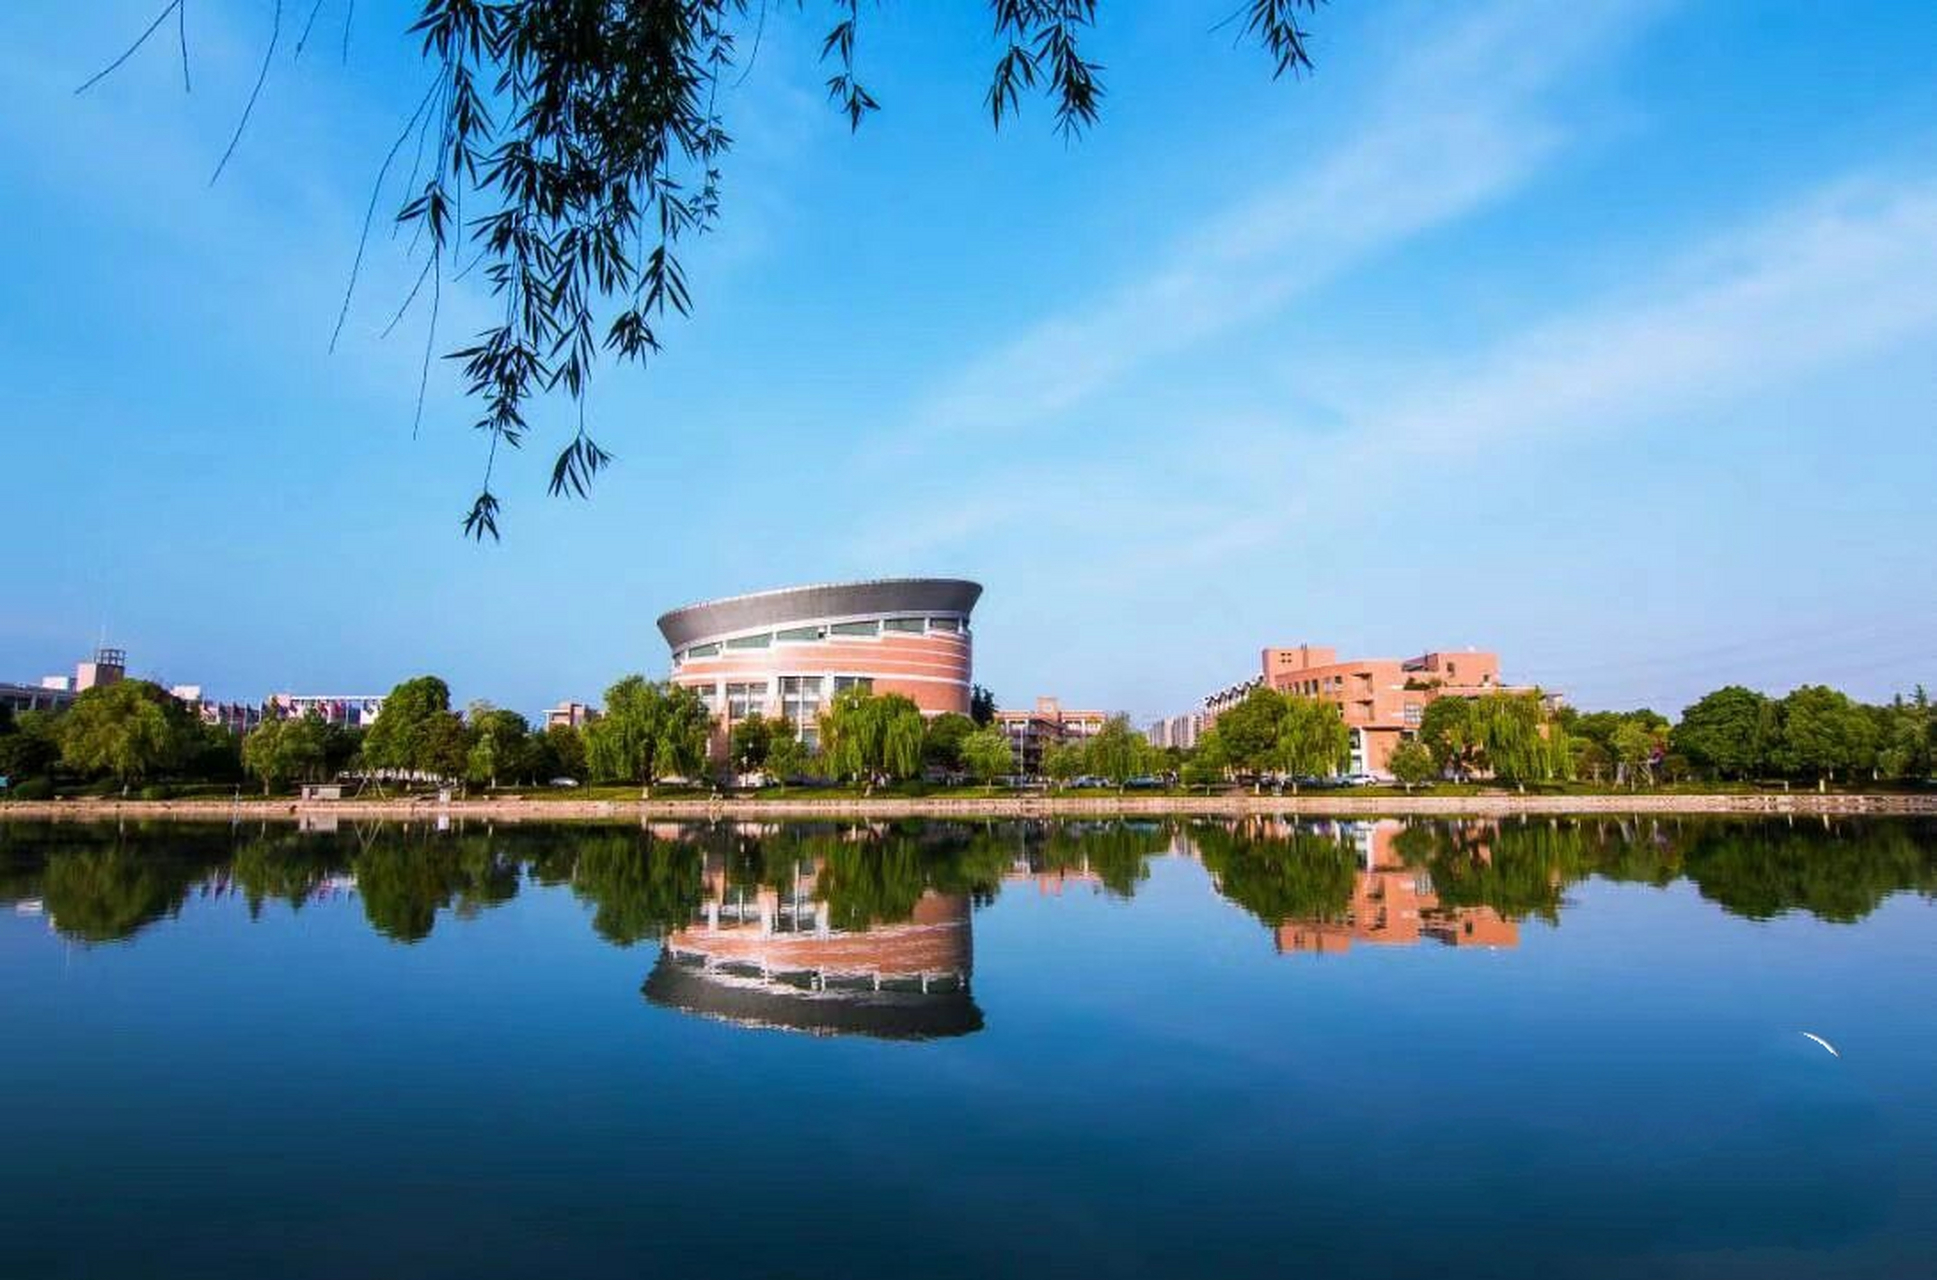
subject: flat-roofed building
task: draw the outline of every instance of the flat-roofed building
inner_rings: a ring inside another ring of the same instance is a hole
[[[1387,762],[1393,749],[1406,738],[1416,734],[1428,704],[1439,697],[1479,697],[1489,693],[1529,691],[1501,683],[1499,655],[1477,650],[1427,652],[1411,659],[1339,659],[1334,647],[1300,646],[1262,649],[1260,674],[1205,698],[1206,723],[1260,686],[1331,702],[1339,708],[1353,739],[1351,771],[1389,777]]]
[[[599,711],[588,704],[575,701],[568,701],[546,710],[544,723],[546,728],[560,727],[579,728],[599,718]]]
[[[979,584],[959,579],[905,578],[786,588],[704,602],[672,610],[657,621],[672,655],[671,681],[696,691],[715,716],[714,755],[723,757],[732,724],[753,715],[788,719],[805,742],[818,746],[819,716],[835,694],[852,687],[908,696],[926,716],[969,712],[972,686],[971,613],[983,590]]]
[[[1057,744],[1085,741],[1099,733],[1109,716],[1103,711],[1065,709],[1055,697],[1038,697],[1031,709],[998,709],[994,714],[994,724],[1007,735],[1020,773],[1034,775],[1041,773],[1043,753]]]

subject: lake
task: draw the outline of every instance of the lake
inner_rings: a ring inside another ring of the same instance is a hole
[[[670,825],[0,825],[0,1273],[9,1277],[1311,1275],[1900,1277],[1937,1272],[1937,823],[1925,820],[1544,819],[1520,821],[956,822]]]

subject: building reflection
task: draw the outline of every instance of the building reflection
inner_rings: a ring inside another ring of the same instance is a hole
[[[822,858],[801,859],[783,885],[733,883],[724,855],[711,852],[706,859],[704,898],[691,923],[668,932],[643,992],[653,1004],[746,1027],[786,1030],[821,1036],[860,1036],[887,1039],[926,1039],[966,1035],[981,1029],[984,1018],[971,993],[972,951],[971,899],[966,893],[922,890],[906,919],[841,928],[821,891],[825,867]]]
[[[1335,881],[1339,896],[1311,911],[1270,921],[1274,945],[1281,954],[1344,954],[1355,944],[1382,946],[1414,946],[1426,940],[1457,947],[1513,948],[1519,945],[1519,924],[1490,905],[1456,905],[1444,903],[1428,867],[1406,857],[1399,839],[1408,826],[1401,821],[1299,823],[1278,819],[1253,822],[1250,838],[1288,850],[1317,843],[1351,862],[1348,873]],[[1485,824],[1473,824],[1462,847],[1468,856],[1488,866],[1492,856]],[[1220,884],[1229,893],[1235,885]]]

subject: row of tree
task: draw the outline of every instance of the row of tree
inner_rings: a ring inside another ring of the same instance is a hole
[[[254,914],[275,901],[299,907],[351,879],[372,928],[403,943],[423,939],[444,913],[466,916],[510,900],[530,885],[566,886],[592,908],[592,928],[620,946],[655,937],[691,921],[706,899],[708,863],[723,869],[730,885],[791,891],[807,869],[837,928],[858,929],[906,919],[926,891],[993,897],[1017,866],[1037,875],[1073,871],[1096,876],[1109,893],[1129,898],[1146,877],[1149,859],[1173,847],[1196,852],[1222,895],[1266,924],[1345,918],[1363,863],[1352,832],[1335,824],[1200,820],[1190,822],[799,824],[754,834],[732,824],[697,825],[670,839],[638,828],[474,825],[449,832],[389,823],[331,833],[302,833],[281,825],[201,831],[159,824],[0,824],[0,902],[40,899],[55,929],[82,943],[120,940],[178,912],[193,893],[238,892]],[[1559,920],[1569,887],[1587,877],[1664,886],[1682,877],[1730,913],[1760,919],[1802,909],[1828,921],[1861,921],[1895,892],[1937,893],[1937,845],[1929,822],[1794,824],[1666,817],[1657,819],[1415,821],[1397,835],[1392,851],[1429,875],[1442,908],[1489,907],[1509,918]]]
[[[51,792],[51,774],[112,779],[124,788],[162,777],[224,782],[253,776],[268,790],[353,770],[373,777],[525,784],[561,777],[653,785],[667,778],[700,778],[708,772],[712,713],[691,689],[632,675],[607,689],[603,716],[582,727],[535,727],[521,714],[478,701],[460,715],[443,680],[425,675],[397,684],[368,730],[307,717],[266,719],[241,740],[149,681],[132,680],[85,691],[65,713],[0,713],[0,776],[12,779],[16,796]],[[1498,692],[1475,698],[1439,697],[1426,705],[1416,732],[1389,756],[1387,769],[1408,786],[1440,778],[1489,778],[1512,783],[1577,779],[1637,785],[1699,777],[1923,780],[1937,773],[1937,715],[1923,689],[1883,705],[1866,705],[1825,686],[1804,686],[1779,699],[1731,685],[1702,697],[1675,722],[1651,710],[1586,712],[1551,707],[1535,692]],[[926,718],[909,698],[856,687],[837,693],[808,735],[787,720],[753,715],[734,722],[727,753],[735,774],[851,781],[870,787],[937,772],[990,780],[1019,770],[1010,739],[999,727],[957,714]],[[1120,785],[1142,775],[1178,774],[1193,784],[1217,784],[1238,776],[1298,779],[1336,774],[1348,767],[1353,737],[1336,704],[1260,687],[1222,714],[1190,753],[1165,753],[1151,746],[1119,715],[1090,740],[1053,744],[1042,754],[1041,773],[1062,783],[1088,774]]]

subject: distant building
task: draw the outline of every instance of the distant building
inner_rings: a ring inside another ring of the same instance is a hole
[[[269,706],[279,719],[299,718],[314,712],[327,723],[351,727],[368,727],[374,723],[384,704],[384,695],[300,695],[278,692],[270,697]]]
[[[1145,736],[1154,745],[1161,748],[1194,749],[1206,719],[1202,712],[1188,712],[1183,714],[1156,720],[1145,731]]]
[[[994,714],[994,725],[1008,736],[1018,772],[1030,775],[1040,774],[1043,756],[1049,747],[1063,743],[1085,741],[1099,733],[1108,717],[1103,711],[1063,709],[1055,697],[1038,697],[1032,709],[999,709]]]
[[[568,701],[545,711],[545,725],[547,729],[555,727],[579,728],[599,718],[600,712],[589,704],[573,701]]]
[[[920,578],[879,580],[781,589],[715,600],[671,610],[657,621],[672,655],[671,681],[696,691],[715,716],[712,754],[723,758],[732,724],[754,715],[787,718],[810,747],[818,743],[820,713],[838,692],[854,687],[908,696],[926,716],[969,712],[972,683],[970,616],[983,588],[965,580]]]
[[[1262,650],[1260,674],[1206,697],[1203,723],[1208,725],[1223,711],[1243,700],[1252,689],[1262,686],[1331,702],[1339,708],[1352,735],[1351,771],[1389,777],[1387,762],[1397,743],[1416,734],[1428,704],[1440,697],[1479,697],[1490,693],[1531,691],[1501,683],[1499,655],[1487,651],[1429,652],[1411,659],[1359,659],[1340,661],[1334,648],[1304,645]]]
[[[73,703],[75,694],[65,686],[64,678],[54,678],[64,681],[60,686],[50,685],[44,681],[34,685],[0,682],[0,705],[16,713],[31,711],[55,712],[64,710]]]
[[[0,683],[0,704],[16,712],[65,710],[82,691],[119,683],[126,675],[126,650],[102,646],[88,658],[76,663],[74,677],[54,675],[44,677],[36,684]]]

